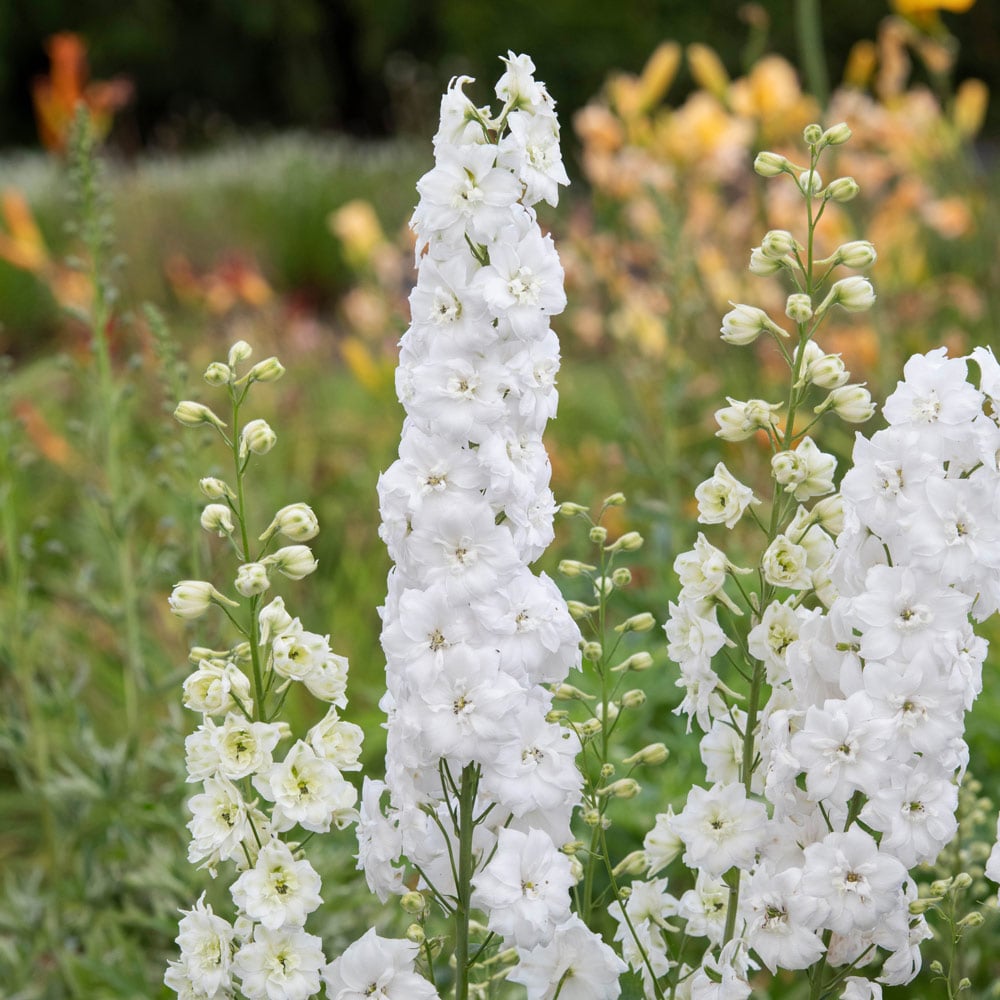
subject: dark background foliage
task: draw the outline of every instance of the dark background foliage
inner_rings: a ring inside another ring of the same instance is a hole
[[[0,4],[0,98],[6,110],[0,122],[0,146],[25,146],[36,141],[29,94],[31,79],[48,68],[42,40],[56,31],[73,30],[87,38],[94,78],[125,74],[136,84],[136,99],[116,124],[115,143],[126,152],[143,146],[188,147],[212,140],[232,127],[332,129],[362,136],[426,131],[436,112],[437,96],[449,76],[459,72],[495,80],[497,54],[509,49],[531,53],[566,117],[599,89],[610,67],[637,71],[660,39],[711,42],[734,74],[763,47],[795,59],[795,4],[790,0],[767,0],[757,5],[767,13],[766,37],[749,29],[743,4],[728,0],[508,0],[502,3],[465,0],[130,0],[4,0]],[[984,77],[995,91],[1000,73],[1000,3],[981,0],[967,14],[942,17],[962,45],[957,75]],[[831,79],[838,80],[852,42],[872,36],[889,7],[883,0],[828,0],[823,7],[824,37]],[[995,135],[1000,127],[1000,109],[993,108],[989,129]]]

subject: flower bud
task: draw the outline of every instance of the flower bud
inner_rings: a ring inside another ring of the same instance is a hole
[[[751,250],[749,268],[750,272],[758,276],[770,276],[777,273],[787,266],[784,258],[774,258],[766,256],[760,246]]]
[[[785,314],[795,322],[801,324],[808,323],[813,316],[812,303],[811,297],[805,293],[794,293],[788,296],[786,303]]]
[[[607,597],[614,589],[614,581],[609,577],[605,576],[601,576],[594,579],[594,591],[595,597],[599,600],[603,597]]]
[[[601,817],[600,812],[596,809],[591,808],[583,811],[582,816],[583,822],[590,827],[597,827],[601,822]]]
[[[633,689],[626,692],[622,695],[620,700],[622,708],[627,709],[631,709],[639,707],[645,703],[646,699],[646,695],[644,691],[640,689]]]
[[[205,382],[216,387],[228,384],[232,378],[232,372],[228,365],[221,362],[212,362],[206,369],[203,375]]]
[[[319,530],[318,520],[311,507],[304,503],[295,503],[284,507],[277,512],[269,527],[260,537],[259,541],[266,541],[277,532],[295,542],[302,542],[310,540],[318,534]]]
[[[823,184],[821,176],[815,169],[801,172],[798,177],[798,183],[801,191],[805,194],[810,194],[814,196],[822,189]]]
[[[200,521],[202,528],[207,531],[217,533],[219,537],[224,537],[234,532],[234,524],[231,508],[227,505],[214,503],[206,506],[201,514]]]
[[[607,536],[607,529],[601,526],[593,526],[589,532],[589,540],[594,543],[601,544],[605,543]]]
[[[648,865],[648,861],[645,853],[642,849],[631,852],[616,865],[613,869],[613,874],[617,879],[623,875],[635,876],[643,874],[646,870]]]
[[[817,310],[817,315],[822,315],[829,308],[834,305],[839,305],[849,312],[867,311],[875,302],[875,293],[870,281],[866,277],[852,276],[840,280],[834,283]]]
[[[634,764],[658,765],[663,763],[669,758],[669,750],[662,742],[658,742],[647,745],[636,753],[624,759],[623,763],[630,766]]]
[[[849,423],[862,423],[868,420],[875,412],[875,407],[872,402],[871,395],[864,386],[857,384],[843,386],[832,390],[826,400],[814,410],[818,413],[830,408],[842,419]]]
[[[941,902],[943,897],[939,896],[931,896],[913,900],[909,903],[908,910],[910,914],[916,916],[926,913],[936,905]]]
[[[603,728],[603,724],[600,719],[592,717],[588,719],[576,726],[576,730],[581,737],[586,738],[592,737],[601,732]]]
[[[566,843],[560,847],[560,851],[567,856],[571,857],[581,850],[586,846],[584,842],[580,840],[574,840]]]
[[[626,498],[623,492],[615,492],[604,499],[602,506],[607,507],[620,506],[626,504]]]
[[[832,126],[823,132],[821,142],[825,145],[839,145],[847,142],[852,137],[852,131],[846,123],[841,122]]]
[[[865,268],[874,263],[877,258],[877,254],[874,246],[871,242],[862,240],[848,242],[840,246],[835,255],[836,260],[847,267],[860,269]]]
[[[219,500],[225,498],[235,500],[236,496],[229,486],[222,480],[214,477],[204,477],[199,482],[199,486],[203,494],[208,498],[212,500]]]
[[[842,495],[838,493],[824,498],[815,503],[810,513],[813,521],[830,534],[835,537],[843,530],[844,518],[844,501]]]
[[[173,415],[180,423],[186,426],[197,426],[204,423],[210,423],[220,430],[226,426],[224,422],[214,414],[213,410],[202,404],[191,401],[182,401],[175,409]]]
[[[600,642],[593,641],[589,641],[583,644],[582,651],[583,658],[591,662],[599,662],[603,655],[603,648]]]
[[[605,547],[605,551],[612,552],[624,551],[626,552],[637,551],[643,546],[644,542],[643,536],[639,532],[633,531],[629,531],[620,536],[612,543]]]
[[[849,380],[850,376],[839,354],[835,355],[823,355],[808,364],[804,369],[803,376],[807,382],[824,389],[834,389],[843,385]]]
[[[783,230],[771,230],[763,237],[760,249],[766,257],[775,259],[782,258],[794,253],[799,247],[798,243],[790,232]]]
[[[632,616],[615,627],[615,631],[620,633],[629,632],[640,632],[647,631],[653,628],[656,624],[654,616],[648,612],[643,612]]]
[[[785,156],[771,152],[763,151],[757,154],[754,163],[754,169],[757,174],[764,177],[774,177],[791,170],[791,165]]]
[[[823,128],[818,124],[813,123],[806,126],[803,131],[803,139],[806,144],[810,146],[814,146],[820,143],[823,137]]]
[[[262,563],[256,562],[242,564],[238,569],[235,584],[237,591],[244,596],[249,597],[262,593],[268,589],[271,584],[267,574],[267,567]]]
[[[559,507],[559,513],[563,516],[568,518],[586,514],[588,509],[582,505],[571,502],[562,502]]]
[[[560,724],[569,720],[569,713],[565,710],[556,710],[550,709],[545,715],[545,721],[550,724]]]
[[[177,583],[168,599],[169,610],[176,616],[186,620],[191,620],[201,617],[213,603],[223,603],[233,607],[239,607],[238,603],[219,593],[213,585],[205,581],[188,580]]]
[[[593,700],[593,696],[567,683],[561,683],[552,688],[553,697],[558,700]]]
[[[412,943],[419,945],[423,944],[426,936],[423,927],[418,923],[414,922],[409,925],[405,932],[406,939]]]
[[[598,607],[587,605],[579,601],[571,600],[566,602],[568,611],[574,620],[581,620],[598,610]]]
[[[628,586],[632,580],[632,575],[630,570],[626,567],[619,567],[613,571],[611,579],[615,587],[622,588]]]
[[[422,893],[415,891],[410,891],[403,894],[400,898],[400,904],[404,911],[412,915],[416,915],[425,911],[427,907],[426,900]]]
[[[299,580],[315,571],[318,565],[311,550],[306,545],[294,545],[281,548],[264,560],[265,564],[273,567],[290,579]]]
[[[646,670],[653,666],[653,659],[650,653],[646,651],[640,651],[631,655],[617,665],[610,669],[614,672],[621,672],[632,670],[637,672]]]
[[[938,976],[942,975],[944,971],[942,963],[936,959],[930,963],[929,968],[931,972]]]
[[[241,340],[234,343],[230,348],[228,354],[228,364],[230,368],[235,368],[242,362],[248,359],[252,354],[252,347],[245,341]]]
[[[575,560],[570,560],[564,559],[559,562],[557,569],[564,576],[572,578],[578,577],[586,573],[590,573],[596,570],[595,566]]]
[[[245,425],[241,433],[240,446],[240,457],[245,459],[250,452],[261,455],[265,454],[271,450],[276,442],[276,435],[270,426],[262,419],[257,419],[249,422]]]
[[[615,772],[615,766],[609,762],[605,762],[600,769],[600,774],[602,778],[606,778],[611,777]]]
[[[285,369],[278,360],[277,358],[272,356],[254,365],[247,374],[247,379],[252,382],[271,382],[276,381],[284,375]]]
[[[966,872],[961,872],[954,876],[952,884],[952,891],[958,891],[966,889],[972,884],[973,880],[970,874]]]
[[[624,799],[628,799],[633,798],[639,794],[641,787],[636,780],[629,778],[623,778],[611,783],[598,791],[598,795]]]
[[[831,182],[824,193],[824,197],[839,203],[845,203],[854,199],[860,193],[860,187],[853,177],[838,178]]]
[[[960,928],[975,928],[981,926],[985,919],[982,913],[978,911],[973,911],[968,914],[959,920],[956,926]]]
[[[721,338],[727,343],[739,346],[744,346],[752,343],[769,327],[770,319],[762,309],[748,305],[734,304],[734,308],[724,315],[720,332]]]

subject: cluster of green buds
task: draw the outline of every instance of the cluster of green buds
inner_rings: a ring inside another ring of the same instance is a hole
[[[637,797],[642,787],[634,775],[640,768],[660,765],[668,759],[668,749],[659,741],[632,751],[615,746],[612,739],[627,713],[641,707],[647,699],[642,688],[629,683],[633,676],[654,667],[654,658],[648,649],[636,648],[627,636],[649,633],[657,623],[652,613],[638,610],[615,622],[612,603],[633,581],[632,571],[622,561],[642,548],[644,540],[637,531],[627,531],[613,537],[605,522],[609,511],[627,503],[623,493],[614,493],[603,500],[595,516],[583,505],[568,502],[561,504],[560,515],[585,522],[593,554],[590,561],[562,560],[558,568],[561,575],[571,580],[584,579],[590,587],[586,599],[568,600],[569,611],[581,626],[586,691],[564,684],[554,691],[556,698],[574,700],[583,706],[585,717],[568,720],[580,738],[583,750],[580,762],[584,778],[582,818],[591,831],[590,845],[578,844],[573,852],[581,877],[579,892],[581,916],[587,921],[593,904],[599,862],[607,870],[600,875],[615,879],[624,871],[609,860],[604,834],[613,822],[607,811],[613,801]],[[560,718],[568,719],[569,712],[557,712]]]

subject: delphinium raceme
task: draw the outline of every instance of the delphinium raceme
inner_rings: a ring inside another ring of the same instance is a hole
[[[846,176],[824,185],[817,168],[823,152],[850,137],[847,125],[806,128],[809,163],[799,167],[778,154],[761,153],[756,172],[795,183],[807,209],[805,242],[784,231],[770,231],[750,257],[753,274],[786,274],[795,286],[785,305],[791,329],[754,306],[738,304],[723,318],[722,338],[746,346],[762,335],[772,338],[791,372],[784,402],[733,399],[716,414],[719,436],[729,442],[764,436],[771,450],[771,496],[765,501],[721,463],[696,492],[700,523],[731,528],[748,519],[760,529],[761,553],[738,564],[703,536],[674,562],[682,587],[666,626],[669,656],[680,666],[684,713],[705,732],[700,744],[709,787],[693,787],[681,811],[661,813],[645,841],[649,875],[656,876],[678,855],[696,875],[696,885],[641,927],[642,950],[671,971],[658,982],[647,977],[647,995],[748,998],[754,968],[807,970],[811,999],[838,995],[850,1000],[881,996],[882,985],[908,982],[920,971],[920,942],[928,933],[908,870],[935,856],[954,834],[957,788],[968,758],[963,718],[979,690],[985,644],[969,626],[995,612],[1000,596],[1000,530],[996,360],[987,349],[953,360],[941,350],[911,359],[884,412],[890,426],[867,440],[859,434],[840,495],[835,493],[836,459],[819,448],[809,433],[825,416],[860,424],[875,411],[868,392],[851,382],[841,358],[820,348],[814,336],[832,307],[861,311],[874,304],[873,285],[861,274],[833,279],[840,267],[864,269],[876,259],[870,242],[850,241],[820,260],[815,225],[832,204],[855,196],[858,185]],[[968,381],[970,360],[980,372],[980,388]],[[682,934],[662,934],[667,918]]]
[[[199,486],[207,501],[200,518],[203,529],[222,538],[234,565],[226,572],[222,552],[214,561],[228,583],[220,590],[207,580],[179,582],[168,599],[172,613],[185,620],[198,619],[213,609],[228,618],[234,641],[220,649],[195,646],[189,656],[193,669],[183,684],[183,705],[201,716],[201,724],[186,740],[188,780],[202,787],[191,799],[189,861],[228,880],[235,921],[215,912],[203,896],[179,921],[180,958],[170,963],[164,982],[186,1000],[231,997],[236,987],[249,1000],[302,1000],[317,993],[327,965],[320,938],[304,930],[308,915],[322,903],[320,878],[301,849],[309,837],[355,822],[357,792],[342,772],[358,769],[362,730],[338,716],[346,704],[347,660],[331,650],[328,636],[308,631],[278,597],[267,598],[276,575],[299,581],[318,568],[308,543],[320,530],[314,512],[303,502],[289,504],[265,519],[253,507],[251,473],[276,443],[276,434],[264,420],[243,418],[247,396],[257,384],[275,381],[284,370],[273,356],[249,367],[250,346],[241,341],[231,347],[227,361],[210,364],[204,379],[228,394],[228,423],[203,403],[180,402],[174,414],[183,425],[214,429],[232,456],[232,478],[204,477]],[[329,707],[324,717],[299,737],[282,718],[282,708],[291,685],[300,684]]]
[[[565,183],[554,104],[527,56],[509,53],[495,93],[504,104],[498,113],[475,106],[463,92],[469,78],[454,79],[442,101],[434,168],[418,182],[420,201],[411,224],[417,238],[418,281],[410,300],[413,321],[402,339],[396,389],[406,412],[397,461],[380,477],[381,533],[394,562],[382,615],[388,689],[383,705],[388,717],[386,783],[366,781],[362,797],[359,864],[379,897],[405,893],[404,866],[409,864],[421,893],[447,915],[453,927],[454,996],[461,1000],[496,977],[524,984],[531,998],[615,997],[619,959],[570,912],[571,859],[559,849],[571,840],[570,815],[580,799],[576,735],[551,719],[552,692],[579,663],[580,633],[553,581],[528,569],[553,538],[554,502],[542,432],[556,411],[559,346],[549,320],[564,308],[563,273],[552,239],[542,234],[532,206],[542,199],[556,205],[559,185]],[[426,972],[434,978],[434,941],[425,940]],[[485,926],[470,920],[474,910],[484,914]]]

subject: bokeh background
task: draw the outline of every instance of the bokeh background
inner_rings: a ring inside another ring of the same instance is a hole
[[[695,536],[693,489],[721,459],[752,483],[766,479],[766,454],[715,439],[712,414],[726,395],[780,399],[781,362],[762,345],[739,351],[719,343],[718,324],[731,299],[782,311],[782,286],[747,275],[747,254],[768,228],[802,229],[789,191],[752,174],[755,152],[770,148],[795,157],[804,124],[848,120],[855,134],[831,168],[858,178],[862,196],[824,220],[823,243],[868,237],[880,251],[871,275],[880,299],[871,314],[838,318],[821,340],[882,400],[911,352],[996,343],[1000,309],[1000,7],[990,0],[803,0],[748,4],[654,0],[511,2],[137,0],[127,7],[102,0],[7,0],[0,12],[0,529],[0,996],[21,999],[158,997],[178,915],[211,881],[187,864],[183,738],[195,722],[179,705],[188,645],[225,642],[222,621],[186,629],[166,612],[166,596],[179,578],[227,579],[221,546],[198,528],[198,478],[226,472],[209,436],[182,430],[169,416],[179,398],[218,403],[199,373],[239,338],[286,363],[286,378],[257,392],[257,412],[277,430],[279,444],[263,463],[253,499],[264,525],[280,505],[306,500],[320,515],[319,574],[284,591],[290,608],[352,661],[350,718],[366,727],[365,770],[381,769],[379,620],[388,562],[377,536],[376,478],[395,456],[401,418],[392,374],[414,274],[408,225],[417,179],[429,167],[440,92],[454,73],[476,76],[475,99],[485,104],[507,48],[530,53],[558,103],[572,187],[544,217],[566,266],[569,306],[556,325],[563,344],[560,412],[547,437],[557,498],[591,504],[621,489],[630,503],[612,512],[611,531],[639,529],[646,539],[619,611],[651,610],[661,622],[676,588],[669,566]],[[674,755],[612,831],[621,856],[637,846],[650,819],[698,779],[697,749],[670,710],[680,698],[657,634],[645,702],[620,729],[622,745],[664,739]],[[964,795],[962,838],[924,881],[963,869],[977,874],[968,899],[989,895],[979,874],[999,794],[997,654],[988,662],[986,690],[969,723],[973,775]],[[358,889],[348,837],[322,846],[327,905],[317,925],[332,952],[370,924],[401,922]],[[976,996],[989,996],[999,978],[1000,932],[994,915],[961,949]],[[589,555],[585,538],[567,522],[540,568]],[[92,157],[70,142],[81,104],[98,140]],[[823,444],[847,465],[852,434],[832,426]],[[926,977],[895,996],[936,996]],[[790,979],[760,997],[798,997]],[[315,708],[305,702],[290,707],[307,724]],[[733,558],[750,541],[733,535]],[[567,597],[588,597],[568,580]]]

